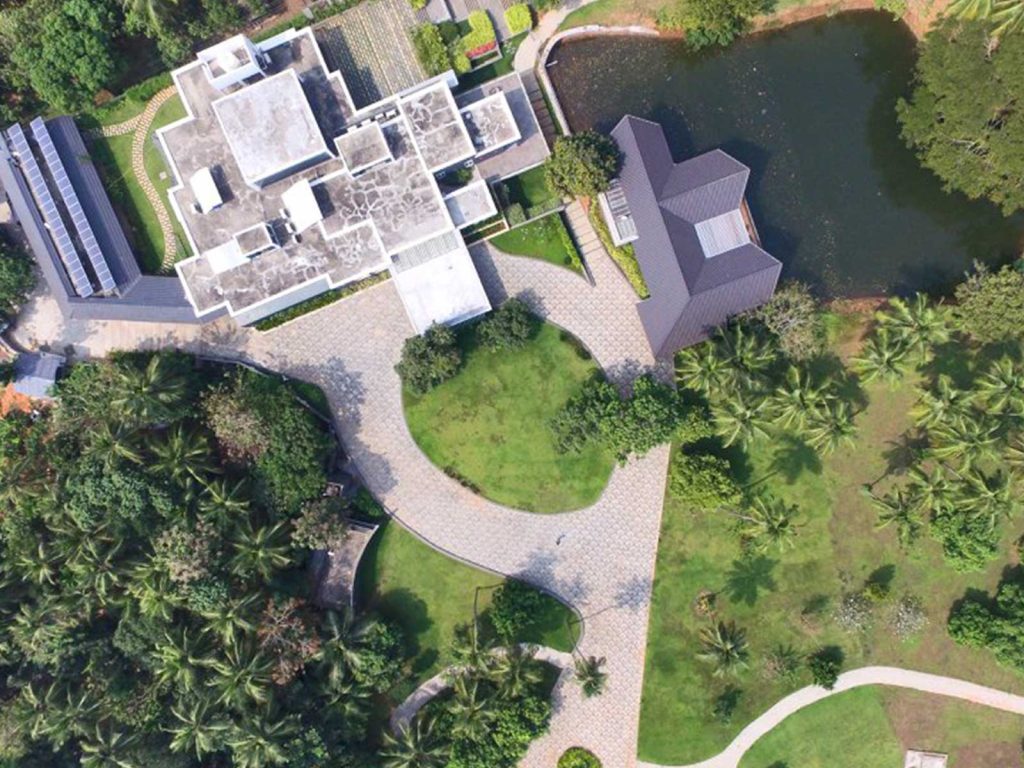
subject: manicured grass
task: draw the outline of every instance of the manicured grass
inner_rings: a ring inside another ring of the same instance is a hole
[[[526,171],[516,176],[506,179],[501,182],[507,190],[510,203],[519,203],[524,209],[545,204],[557,197],[548,184],[546,179],[545,168],[541,165]]]
[[[506,253],[536,258],[583,273],[578,252],[567,230],[560,213],[557,212],[493,237],[490,241],[493,246]]]
[[[796,768],[833,768],[840,765],[861,768],[891,768],[902,764],[903,752],[886,714],[879,689],[871,687],[843,692],[793,714],[778,727],[760,739],[740,762],[740,768],[771,768],[782,764]]]
[[[130,119],[141,113],[154,94],[173,83],[169,73],[163,73],[128,88],[125,92],[103,105],[92,109],[89,113],[81,115],[78,119],[84,128],[92,128],[100,126],[115,125]]]
[[[541,325],[535,338],[519,350],[494,352],[475,346],[472,329],[463,329],[461,337],[466,350],[464,367],[457,376],[421,397],[406,393],[405,413],[409,429],[421,449],[437,465],[488,498],[516,508],[534,512],[550,513],[583,508],[597,501],[610,476],[614,459],[597,445],[576,454],[560,454],[555,448],[549,422],[563,405],[598,368],[577,342],[552,325]]]
[[[459,77],[458,91],[468,90],[490,80],[509,74],[514,70],[514,61],[517,50],[521,44],[526,38],[528,33],[521,34],[508,39],[501,44],[502,57],[494,62],[474,70]]]
[[[455,561],[431,548],[394,522],[388,522],[371,543],[360,566],[358,581],[359,606],[376,612],[401,626],[411,653],[410,672],[400,689],[391,693],[399,701],[425,679],[446,667],[456,625],[472,623],[475,597],[482,615],[491,601],[494,587],[502,583],[502,578]],[[577,618],[572,611],[553,598],[545,598],[546,607],[535,630],[522,638],[522,642],[533,642],[566,651],[573,649],[578,636]]]
[[[806,654],[824,645],[839,645],[845,653],[847,668],[871,664],[889,664],[950,675],[1009,690],[1024,690],[1019,677],[996,665],[988,653],[957,646],[949,638],[944,627],[950,606],[970,588],[992,591],[1006,562],[994,562],[981,573],[957,574],[943,560],[939,545],[925,535],[909,553],[901,551],[892,530],[876,530],[877,514],[859,491],[865,483],[880,481],[875,491],[883,494],[891,481],[886,458],[910,423],[909,410],[915,399],[910,379],[894,392],[881,385],[866,387],[867,407],[857,418],[859,434],[855,445],[826,458],[779,438],[755,442],[747,452],[730,451],[739,480],[799,506],[801,527],[793,551],[744,561],[730,518],[720,514],[695,514],[667,496],[654,586],[640,731],[640,758],[673,765],[704,759],[722,750],[741,728],[789,692],[810,682],[805,670],[790,683],[766,679],[762,673],[763,656],[781,644]],[[886,606],[879,606],[875,628],[862,635],[843,634],[830,619],[832,609],[843,592],[859,590],[878,569],[892,570],[891,593],[895,598],[909,591],[922,599],[930,622],[919,638],[905,644],[894,639],[882,619]],[[694,601],[703,589],[717,593],[717,617],[747,629],[751,667],[734,681],[717,680],[695,656],[699,648],[699,631],[709,620],[694,613]],[[712,716],[713,701],[730,681],[744,691],[730,723],[724,725]],[[836,348],[846,354],[860,327],[836,322]],[[1019,520],[1007,525],[1003,551],[1009,554],[1022,526]],[[822,599],[826,606],[817,612],[808,609]]]
[[[186,116],[184,104],[176,95],[163,104],[157,112],[147,137],[144,152],[144,166],[148,176],[160,194],[171,220],[178,247],[176,260],[181,260],[190,256],[191,251],[182,228],[169,203],[169,190],[174,184],[174,177],[167,165],[155,139],[155,131]],[[160,178],[162,173],[165,178]]]

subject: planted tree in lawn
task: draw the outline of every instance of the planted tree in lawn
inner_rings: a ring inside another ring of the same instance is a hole
[[[783,552],[794,547],[798,530],[796,522],[796,508],[774,497],[756,496],[746,508],[732,513],[738,522],[738,530],[741,536],[755,551],[763,553],[773,549]]]
[[[734,622],[717,622],[701,630],[700,635],[701,650],[697,654],[697,658],[712,665],[712,674],[717,677],[737,674],[748,667],[749,653],[745,631],[736,627]]]
[[[396,368],[404,384],[411,392],[421,395],[453,377],[462,366],[462,355],[454,332],[445,325],[435,324],[421,335],[408,338],[403,347],[401,359]]]
[[[737,504],[741,498],[741,490],[731,475],[731,468],[727,460],[717,456],[706,454],[692,454],[680,450],[675,455],[670,469],[669,484],[670,493],[681,502],[697,510],[709,511]]]
[[[581,196],[592,197],[606,190],[621,166],[621,154],[613,139],[590,129],[557,139],[551,156],[545,165],[545,177],[550,188],[563,196]]]
[[[934,347],[947,341],[950,337],[950,330],[948,324],[938,308],[928,298],[925,294],[917,293],[910,301],[895,296],[889,299],[887,310],[876,313],[876,320],[879,326],[888,330],[895,342],[916,351],[920,358],[924,360]]]

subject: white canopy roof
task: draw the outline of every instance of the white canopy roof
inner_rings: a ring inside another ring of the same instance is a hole
[[[316,199],[308,180],[303,179],[288,188],[282,195],[281,200],[296,231],[301,232],[323,219],[323,214]]]
[[[189,183],[200,209],[201,213],[208,213],[222,204],[223,200],[217,187],[209,167],[203,167],[190,178]]]
[[[402,271],[393,271],[393,279],[411,322],[418,333],[424,333],[433,323],[456,324],[489,311],[491,306],[470,255],[461,242],[459,248]]]

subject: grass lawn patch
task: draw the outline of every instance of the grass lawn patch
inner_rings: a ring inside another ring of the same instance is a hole
[[[759,740],[740,762],[740,768],[771,768],[782,764],[802,768],[830,768],[837,765],[837,756],[841,756],[840,765],[861,768],[887,768],[902,765],[903,751],[886,714],[881,693],[876,687],[866,687],[841,693],[796,712]]]
[[[169,190],[174,184],[174,177],[155,141],[155,131],[186,116],[186,111],[180,97],[174,96],[164,103],[157,112],[149,131],[144,149],[144,166],[148,177],[158,191],[171,220],[178,246],[176,262],[191,256],[191,251],[180,223],[174,214],[169,201]],[[164,178],[159,177],[164,173]]]
[[[523,225],[494,237],[489,241],[498,249],[509,254],[537,258],[550,263],[570,268],[582,275],[582,265],[579,254],[560,214],[556,212],[538,220]]]
[[[431,548],[396,523],[387,522],[368,547],[360,567],[357,586],[360,607],[372,610],[401,626],[412,654],[410,676],[393,695],[396,700],[401,700],[426,678],[443,669],[448,663],[447,655],[457,625],[472,623],[475,597],[482,614],[490,604],[494,588],[502,583],[502,578],[451,559]],[[534,630],[521,639],[565,651],[573,649],[578,636],[578,628],[575,614],[556,599],[545,596],[545,609]]]
[[[900,549],[893,529],[876,530],[878,515],[860,491],[865,483],[877,483],[876,492],[883,493],[898,473],[899,439],[911,425],[910,409],[916,398],[911,375],[894,391],[879,383],[865,386],[867,406],[855,419],[859,429],[855,443],[825,458],[783,438],[757,440],[745,451],[730,451],[738,481],[798,506],[799,532],[792,551],[744,558],[731,519],[721,513],[696,514],[667,495],[654,584],[640,730],[640,758],[666,764],[686,764],[718,754],[744,726],[788,693],[811,682],[803,667],[791,680],[766,676],[763,659],[781,645],[803,655],[830,644],[843,648],[846,669],[872,664],[899,666],[961,678],[1020,693],[1021,678],[997,664],[988,652],[955,645],[944,626],[951,606],[971,588],[993,591],[1007,562],[993,561],[984,571],[959,575],[943,559],[939,543],[925,535],[908,553]],[[716,593],[716,618],[746,629],[751,666],[732,681],[713,677],[709,666],[698,660],[699,632],[710,621],[695,611],[696,599],[704,590]],[[860,590],[873,575],[886,574],[891,596],[876,606],[874,627],[860,633],[842,632],[830,618],[842,594]],[[883,620],[892,602],[908,592],[921,598],[929,623],[915,640],[897,641]],[[730,684],[743,691],[728,723],[712,715],[715,700]],[[861,328],[834,321],[834,348],[842,353]],[[1002,549],[1008,560],[1023,526],[1019,518],[1006,525]],[[795,760],[793,766],[811,764]]]
[[[476,345],[472,328],[462,329],[460,338],[465,352],[464,366],[458,375],[422,396],[405,393],[405,416],[413,437],[432,462],[486,497],[506,505],[533,512],[550,513],[584,508],[597,500],[606,485],[615,461],[602,447],[591,446],[577,454],[559,454],[548,423],[588,377],[597,374],[598,367],[574,339],[552,325],[543,324],[534,339],[518,350],[493,352]]]
[[[514,71],[514,61],[516,53],[522,42],[526,39],[529,32],[525,32],[508,39],[501,44],[502,57],[491,63],[473,70],[459,77],[458,91],[464,91],[473,88],[493,79],[509,74]]]
[[[501,184],[506,191],[509,203],[518,203],[525,210],[533,207],[542,206],[557,198],[556,194],[547,183],[545,167],[541,165],[526,171],[518,175],[503,180]]]
[[[148,103],[155,94],[172,84],[172,78],[168,71],[133,86],[120,95],[104,104],[93,109],[89,112],[79,116],[77,120],[83,128],[90,129],[122,123],[142,113]]]

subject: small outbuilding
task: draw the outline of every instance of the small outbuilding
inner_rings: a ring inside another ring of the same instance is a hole
[[[905,757],[904,768],[946,768],[948,761],[948,755],[940,753],[930,752],[915,750],[907,750]]]
[[[12,388],[18,394],[33,400],[46,401],[52,400],[52,388],[56,382],[59,371],[64,363],[64,358],[60,355],[44,352],[20,354],[15,362],[15,370]]]

